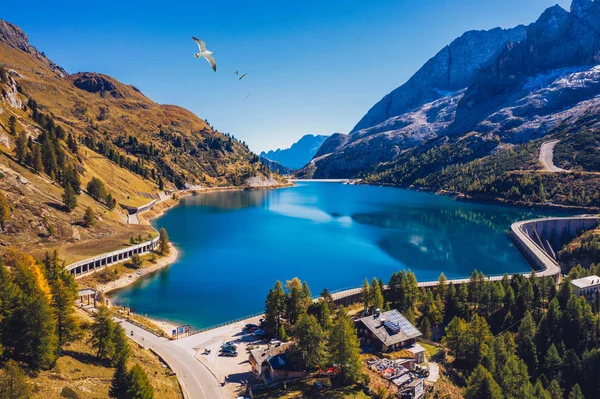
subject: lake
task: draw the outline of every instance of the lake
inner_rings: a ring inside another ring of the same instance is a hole
[[[553,216],[554,212],[515,207],[456,201],[448,197],[393,188],[331,183],[301,182],[294,187],[272,190],[214,192],[183,198],[179,204],[153,223],[156,228],[166,227],[171,240],[181,250],[181,256],[175,264],[112,294],[111,298],[118,304],[133,307],[141,314],[202,328],[264,310],[265,295],[278,279],[284,282],[295,277],[307,281],[314,296],[326,287],[331,290],[360,286],[364,278],[382,278],[386,283],[392,273],[401,269],[412,269],[419,281],[436,280],[442,271],[448,278],[469,276],[475,268],[487,275],[530,271],[530,267],[512,244],[506,232],[514,221],[543,216]]]

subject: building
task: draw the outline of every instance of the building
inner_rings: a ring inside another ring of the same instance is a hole
[[[422,347],[416,344],[416,338],[423,334],[415,327],[401,314],[396,310],[389,311],[361,318],[356,320],[356,324],[361,342],[361,344],[374,347],[381,352],[391,352],[406,349],[410,350],[415,356],[415,362],[420,363],[424,362],[424,351]]]
[[[303,377],[307,374],[303,371],[295,370],[288,361],[286,353],[290,346],[289,343],[276,346],[271,346],[254,349],[250,351],[249,363],[251,364],[252,372],[257,379],[266,383]]]
[[[600,277],[596,276],[589,276],[570,281],[574,289],[574,293],[580,296],[585,296],[589,300],[594,299],[595,295],[600,295]]]
[[[404,399],[422,399],[425,395],[425,390],[424,379],[420,378],[417,378],[405,385],[401,393],[401,397]]]

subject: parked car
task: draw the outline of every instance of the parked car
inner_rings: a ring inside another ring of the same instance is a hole
[[[230,346],[237,347],[237,344],[236,343],[232,341],[227,341],[229,342],[226,342],[222,345],[225,346]]]
[[[263,330],[257,329],[253,331],[253,334],[256,336],[263,336],[265,335],[265,331]]]
[[[236,351],[237,347],[234,345],[223,345],[221,348],[221,350],[225,350]]]
[[[279,346],[283,343],[279,340],[275,339],[271,339],[268,343],[274,346]]]
[[[231,357],[236,357],[238,356],[238,352],[234,351],[222,351],[221,354],[222,356]]]
[[[250,330],[253,328],[256,329],[259,327],[255,324],[250,324],[252,323],[245,325],[245,329]]]
[[[233,348],[221,348],[220,352],[223,353],[232,353],[237,351]]]

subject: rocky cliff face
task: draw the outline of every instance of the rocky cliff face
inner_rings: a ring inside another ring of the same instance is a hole
[[[500,144],[524,142],[545,135],[553,128],[568,120],[578,119],[594,108],[598,102],[600,69],[595,66],[600,63],[600,0],[574,0],[570,13],[558,6],[547,9],[536,22],[527,27],[521,26],[512,29],[468,32],[451,43],[430,60],[405,84],[387,95],[366,114],[348,136],[332,137],[325,142],[313,161],[314,177],[354,177],[375,171],[380,167],[394,162],[403,152],[444,136],[455,138],[476,134],[487,140],[501,140]]]

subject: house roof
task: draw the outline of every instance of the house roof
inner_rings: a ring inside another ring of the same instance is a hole
[[[269,359],[269,363],[271,366],[273,370],[290,371],[294,370],[293,366],[288,362],[287,355],[284,353],[274,356]]]
[[[289,343],[285,343],[278,346],[264,346],[250,351],[250,358],[254,358],[254,359],[257,364],[261,364],[266,361],[268,361],[273,357],[280,354],[284,353],[288,348],[290,344]]]
[[[396,310],[391,310],[378,315],[368,316],[358,320],[363,323],[365,327],[369,329],[375,337],[377,337],[384,345],[389,346],[414,338],[421,336],[423,334],[411,324],[401,313]]]
[[[590,276],[577,279],[571,281],[572,284],[577,287],[581,289],[582,288],[588,288],[594,286],[600,285],[600,277],[593,275],[594,276]]]

